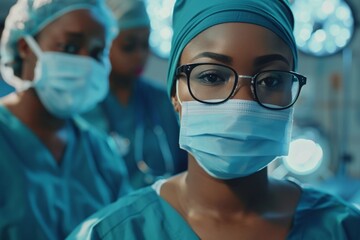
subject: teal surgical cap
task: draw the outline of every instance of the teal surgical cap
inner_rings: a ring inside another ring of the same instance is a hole
[[[108,5],[112,10],[117,21],[119,29],[119,31],[136,28],[143,27],[150,27],[150,20],[148,14],[146,10],[145,3],[141,0],[106,0]]]
[[[175,77],[175,73],[182,51],[192,39],[205,30],[217,24],[233,22],[239,22],[255,24],[267,28],[279,36],[290,48],[292,52],[294,61],[294,69],[296,69],[297,63],[297,50],[293,34],[294,19],[291,10],[285,0],[207,0],[203,1],[193,0],[177,0],[174,7],[173,16],[173,33],[172,46],[169,59],[169,68],[167,78],[167,84],[168,94],[171,95],[174,84]]]
[[[88,9],[94,12],[94,15],[98,17],[99,21],[102,21],[106,27],[106,32],[107,42],[110,47],[112,39],[116,36],[117,32],[116,23],[112,13],[103,0],[18,0],[16,4],[11,8],[5,22],[5,26],[1,40],[2,66],[2,72],[5,66],[13,64],[18,56],[17,47],[17,42],[26,35],[34,36],[50,23],[67,13],[75,10],[84,9]]]

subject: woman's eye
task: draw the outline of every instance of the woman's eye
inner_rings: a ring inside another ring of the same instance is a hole
[[[80,46],[79,46],[75,44],[65,44],[64,46],[63,44],[63,49],[62,51],[66,53],[73,54],[77,54],[80,50]]]
[[[137,51],[138,49],[142,51],[148,51],[149,47],[149,43],[146,41],[147,42],[139,43],[141,42],[137,43],[136,42],[124,45],[121,47],[122,51],[126,53],[132,53]]]
[[[136,49],[136,45],[134,44],[128,44],[123,46],[120,48],[124,51],[122,52],[130,53],[134,52]]]
[[[205,72],[200,74],[196,77],[196,81],[202,84],[209,85],[220,85],[225,84],[228,80],[229,79],[224,76],[215,72]]]
[[[262,87],[270,88],[272,89],[281,87],[283,84],[283,83],[282,79],[276,77],[270,76],[265,78],[264,78],[258,81],[257,80],[257,85],[261,86]]]
[[[57,45],[57,51],[70,54],[78,54],[80,52],[81,46],[80,44],[76,44],[72,42],[59,42]]]

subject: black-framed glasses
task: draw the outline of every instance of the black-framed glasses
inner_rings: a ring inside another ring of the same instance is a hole
[[[235,70],[228,66],[214,63],[198,63],[183,65],[177,68],[176,73],[178,80],[185,79],[180,77],[186,75],[188,89],[192,97],[199,102],[210,104],[217,104],[222,103],[233,97],[236,92],[240,88],[239,79],[250,79],[251,89],[254,100],[258,102],[263,107],[276,110],[281,110],[291,107],[296,101],[300,93],[301,89],[306,83],[306,77],[291,71],[271,70],[261,71],[253,76],[239,75]]]

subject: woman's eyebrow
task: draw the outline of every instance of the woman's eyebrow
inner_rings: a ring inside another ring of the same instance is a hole
[[[192,60],[194,60],[200,58],[207,57],[205,58],[210,58],[223,63],[226,64],[231,64],[233,60],[230,56],[225,55],[217,53],[209,52],[203,52],[201,53],[200,53],[191,59]]]
[[[85,34],[81,32],[80,32],[69,31],[64,34],[69,38],[74,38],[81,39],[85,37]]]
[[[290,64],[287,58],[286,59],[283,55],[277,54],[271,54],[267,55],[261,56],[255,58],[253,65],[256,66],[262,66],[270,63],[276,61],[282,61],[288,65],[290,65]]]

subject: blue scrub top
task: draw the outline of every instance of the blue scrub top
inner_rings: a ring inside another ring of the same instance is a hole
[[[199,238],[187,223],[177,211],[157,194],[151,186],[137,191],[96,213],[76,229],[66,240],[113,239],[124,239],[129,240],[144,239],[171,240],[198,240]],[[287,238],[289,240],[305,239],[342,240],[347,239],[358,240],[360,236],[360,211],[351,206],[339,199],[331,195],[309,188],[303,188],[294,218],[293,225]]]
[[[4,106],[0,106],[0,239],[13,240],[35,239],[40,240],[64,239],[76,226],[89,216],[101,208],[113,202],[130,191],[125,164],[104,136],[92,130],[87,125],[82,119],[69,120],[68,131],[70,137],[61,164],[57,163],[50,152],[43,144],[37,136],[9,111]]]
[[[120,137],[121,141],[127,143],[118,145],[119,149],[123,153],[132,186],[137,189],[152,184],[155,178],[150,178],[153,176],[160,176],[167,172],[166,168],[165,161],[171,162],[173,169],[170,175],[184,171],[187,167],[187,153],[179,148],[179,126],[174,109],[168,97],[164,87],[160,84],[144,78],[140,78],[136,80],[133,92],[127,105],[123,105],[117,100],[116,96],[110,93],[101,104],[91,111],[83,115],[84,119],[99,129],[113,136]],[[142,159],[151,169],[151,176],[148,176],[139,170],[139,163]],[[166,151],[169,150],[170,157],[166,157]],[[160,136],[155,133],[161,130]]]

